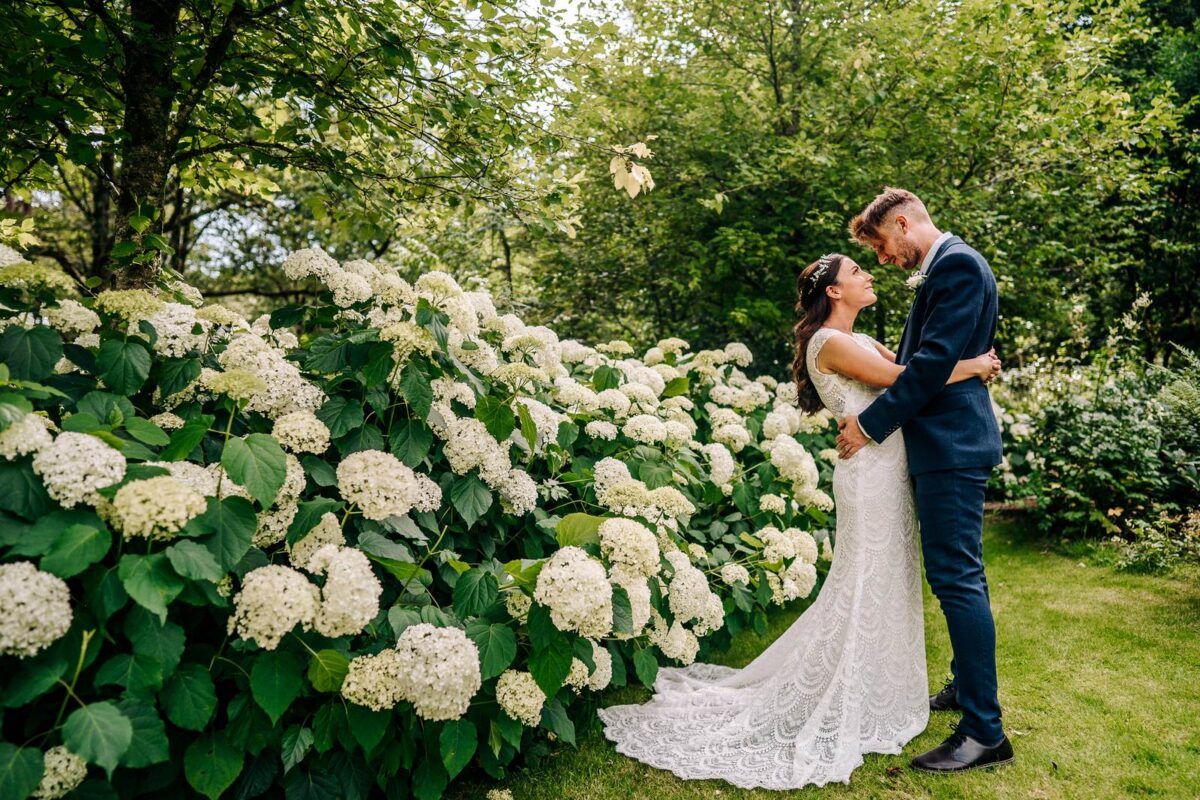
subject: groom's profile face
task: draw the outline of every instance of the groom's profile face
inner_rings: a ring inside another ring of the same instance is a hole
[[[892,264],[905,269],[915,269],[920,262],[923,254],[909,239],[907,221],[894,219],[880,226],[875,236],[869,242],[876,254],[880,264]]]

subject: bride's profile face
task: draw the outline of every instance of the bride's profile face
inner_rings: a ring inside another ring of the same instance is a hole
[[[874,304],[878,299],[873,288],[873,276],[864,270],[853,260],[846,259],[842,264],[837,277],[837,284],[830,286],[826,290],[832,300],[845,304],[852,308],[860,309]]]

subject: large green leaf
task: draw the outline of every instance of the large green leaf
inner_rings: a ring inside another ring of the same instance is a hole
[[[613,631],[619,633],[632,633],[632,615],[631,602],[627,591],[619,585],[614,585],[612,602],[613,608]]]
[[[120,685],[134,692],[156,691],[162,687],[164,677],[162,664],[150,657],[138,654],[126,654],[122,653],[109,658],[97,671],[94,680],[95,686]]]
[[[321,692],[337,692],[340,688],[348,670],[349,660],[340,652],[330,649],[322,649],[312,656],[309,663],[307,675],[314,689]]]
[[[403,368],[398,388],[400,394],[404,397],[415,414],[422,419],[426,419],[430,411],[433,396],[431,382],[424,366],[420,360],[413,358]]]
[[[529,658],[529,670],[538,685],[548,697],[553,697],[564,682],[570,671],[573,656],[571,643],[567,636],[561,633],[549,641],[545,647],[535,647]]]
[[[63,578],[69,578],[81,573],[91,565],[104,557],[111,546],[112,534],[106,529],[99,529],[92,526],[75,524],[69,526],[62,531],[48,552],[40,561],[40,569]]]
[[[36,520],[50,513],[54,507],[54,503],[49,497],[40,478],[35,474],[28,458],[11,461],[0,459],[0,509],[11,512],[27,520]]]
[[[516,420],[512,410],[508,403],[499,398],[488,396],[484,396],[478,400],[474,412],[475,418],[484,423],[489,433],[498,441],[502,442],[506,440],[515,428]]]
[[[235,782],[243,767],[243,754],[227,740],[222,732],[209,731],[194,741],[187,749],[184,755],[184,770],[188,783],[197,791],[211,800],[215,800]]]
[[[118,572],[123,586],[130,596],[141,606],[158,615],[161,621],[165,622],[167,614],[167,605],[177,597],[184,588],[184,581],[172,568],[166,556],[160,553],[147,556],[129,554],[123,555],[119,563]]]
[[[297,725],[291,725],[283,734],[281,738],[280,753],[285,774],[302,761],[314,743],[314,736],[311,729]]]
[[[214,686],[210,673],[203,665],[194,663],[184,663],[179,666],[164,687],[160,697],[167,718],[175,725],[186,730],[199,731],[203,730],[215,711],[217,700]]]
[[[433,432],[422,419],[406,418],[395,422],[392,427],[389,443],[390,452],[409,467],[414,467],[421,463],[429,453],[433,440]]]
[[[455,479],[451,486],[449,493],[452,504],[462,517],[469,528],[490,508],[493,499],[490,490],[480,479],[473,474],[469,474]]]
[[[543,726],[555,732],[559,738],[575,746],[575,728],[565,709],[557,699],[551,699],[543,708],[541,722]]]
[[[221,463],[230,478],[243,487],[266,508],[272,504],[286,477],[286,458],[284,452],[276,440],[267,434],[254,433],[242,438],[231,438],[226,442],[221,458]]]
[[[598,392],[608,389],[617,388],[620,384],[620,372],[616,368],[606,365],[598,367],[594,372],[592,379],[592,388]]]
[[[162,665],[164,676],[172,675],[178,665],[184,649],[186,638],[183,628],[173,622],[160,623],[148,612],[140,608],[134,608],[128,614],[125,621],[124,630],[136,654],[153,659]]]
[[[22,800],[30,795],[39,785],[43,774],[43,753],[35,748],[21,748],[7,742],[0,742],[0,796],[6,800]]]
[[[599,543],[598,529],[606,518],[579,512],[568,514],[561,519],[555,528],[556,537],[560,547],[569,545],[580,546]]]
[[[481,666],[481,677],[485,681],[500,674],[512,664],[515,659],[517,651],[516,635],[510,626],[498,623],[488,623],[482,620],[472,620],[467,626],[466,631],[468,636],[476,645],[479,650]]]
[[[33,410],[31,402],[23,396],[12,392],[0,392],[0,431],[6,430],[12,425],[19,421]]]
[[[247,554],[257,527],[257,520],[252,504],[244,498],[228,497],[222,500],[208,498],[206,511],[189,522],[184,531],[203,538],[199,540],[213,554],[223,571],[229,571]]]
[[[643,461],[638,468],[638,478],[644,482],[648,488],[653,489],[671,484],[673,471],[670,465],[664,461]]]
[[[143,767],[169,760],[170,755],[164,724],[151,703],[131,696],[125,696],[117,705],[119,711],[130,720],[133,732],[130,746],[120,759],[120,765],[128,767]]]
[[[277,722],[299,694],[303,687],[304,661],[298,656],[283,649],[263,652],[255,661],[251,670],[250,682],[252,695],[260,707],[268,714],[273,724]]]
[[[99,377],[116,392],[127,396],[135,394],[144,384],[149,375],[152,360],[150,353],[139,340],[110,338],[102,342],[97,355],[97,367],[100,373]]]
[[[468,765],[475,752],[477,741],[477,732],[473,723],[465,718],[446,721],[442,729],[439,739],[442,761],[451,780]]]
[[[58,679],[64,676],[68,667],[68,662],[65,657],[53,651],[45,651],[33,657],[21,659],[20,666],[11,673],[4,687],[0,692],[0,707],[17,708],[25,705],[44,694],[52,688],[58,685]]]
[[[145,444],[157,447],[161,447],[170,443],[170,438],[161,428],[147,420],[140,417],[130,417],[124,421],[125,430],[137,440]]]
[[[331,437],[336,439],[361,426],[364,421],[364,412],[361,403],[342,397],[332,397],[316,411],[316,415],[330,430]]]
[[[293,545],[305,537],[318,523],[325,513],[336,513],[342,510],[344,504],[340,501],[327,498],[316,498],[316,499],[299,503],[297,512],[289,526],[286,536],[287,543]]]
[[[516,404],[522,435],[532,451],[537,448],[537,429],[527,406],[523,403]]]
[[[77,407],[78,412],[92,414],[96,419],[105,424],[115,426],[122,425],[125,419],[136,416],[136,412],[131,402],[126,397],[108,392],[96,390],[88,393],[78,402]]]
[[[689,387],[689,378],[685,376],[681,376],[673,378],[667,382],[663,391],[660,397],[667,398],[687,394]]]
[[[195,580],[219,581],[225,573],[217,559],[207,547],[195,541],[181,540],[168,547],[164,552],[175,571],[183,577]]]
[[[653,687],[658,671],[658,661],[648,647],[634,651],[633,656],[635,671],[640,681],[647,687]]]
[[[105,701],[87,705],[74,711],[67,719],[62,732],[63,742],[69,750],[89,762],[103,767],[110,778],[113,770],[132,742],[133,730],[131,721],[121,713],[113,703]]]
[[[453,604],[455,613],[461,618],[481,615],[498,600],[498,584],[493,574],[476,566],[458,576],[453,591]]]
[[[62,340],[57,332],[47,327],[37,326],[28,329],[19,324],[11,324],[0,335],[0,362],[7,365],[11,378],[19,380],[39,381],[53,373],[55,366],[63,354]]]
[[[159,460],[166,461],[176,461],[186,458],[200,443],[214,422],[216,417],[210,415],[201,415],[188,421],[170,435],[170,443],[159,453]]]
[[[389,711],[377,711],[355,704],[347,704],[347,713],[350,730],[355,740],[362,746],[364,754],[370,754],[386,735],[392,722],[393,716]]]
[[[156,380],[156,386],[163,397],[169,397],[181,391],[197,379],[201,373],[201,363],[200,358],[169,358],[157,363],[154,369]]]

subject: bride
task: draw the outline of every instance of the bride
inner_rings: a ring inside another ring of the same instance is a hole
[[[597,712],[617,751],[686,779],[719,778],[744,788],[790,789],[848,780],[867,752],[895,754],[927,726],[929,712],[916,516],[902,436],[889,436],[881,444],[869,443],[853,457],[838,460],[832,478],[837,515],[835,556],[817,600],[774,642],[741,670],[702,662],[660,669],[652,697],[646,704],[610,706]],[[834,253],[808,266],[799,276],[793,372],[801,408],[810,413],[826,406],[837,418],[863,410],[904,371],[889,349],[853,328],[858,311],[876,302],[872,276],[847,256]],[[989,381],[1001,368],[992,353],[958,363],[948,383],[976,378]]]

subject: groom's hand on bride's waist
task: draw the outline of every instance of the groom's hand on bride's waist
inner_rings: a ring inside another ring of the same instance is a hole
[[[836,448],[840,459],[847,459],[851,457],[870,441],[863,431],[858,421],[857,415],[849,415],[840,419],[838,423],[839,429],[839,434],[837,438]]]

